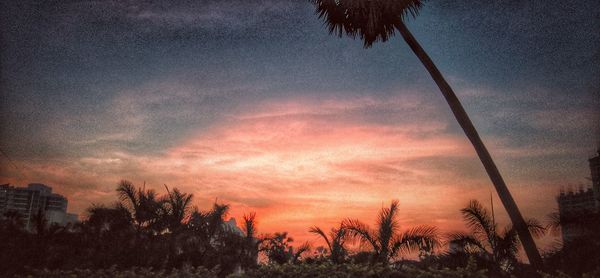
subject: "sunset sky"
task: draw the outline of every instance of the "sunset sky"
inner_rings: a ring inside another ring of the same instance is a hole
[[[231,215],[239,220],[244,213],[257,212],[260,232],[288,231],[298,241],[318,241],[306,231],[314,224],[327,230],[349,216],[372,224],[378,209],[399,198],[402,227],[425,223],[438,226],[443,232],[465,229],[459,211],[471,199],[478,199],[488,206],[491,191],[500,221],[507,224],[504,211],[482,166],[430,76],[400,37],[364,50],[361,41],[330,36],[308,1],[268,0],[172,1],[68,1],[2,1],[0,8],[0,146],[4,153],[0,158],[0,182],[21,185],[33,182],[45,183],[69,199],[69,211],[83,214],[88,205],[116,202],[115,188],[121,178],[164,192],[163,183],[194,194],[194,205],[206,210],[216,200],[232,205]],[[587,159],[597,151],[600,141],[600,43],[599,2],[595,0],[540,1],[536,0],[484,1],[428,0],[420,16],[407,24],[455,90],[488,147],[524,215],[542,220],[557,208],[555,197],[560,189],[591,184]]]

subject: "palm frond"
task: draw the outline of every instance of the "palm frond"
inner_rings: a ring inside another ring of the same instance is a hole
[[[130,182],[126,180],[121,180],[118,185],[117,189],[116,190],[120,201],[130,203],[128,204],[134,211],[138,204],[139,202],[135,186]]]
[[[211,218],[215,221],[224,221],[224,220],[227,216],[229,212],[230,206],[226,204],[220,204],[214,203],[213,208],[210,212]]]
[[[332,228],[330,234],[332,241],[332,246],[330,251],[331,255],[331,258],[334,263],[338,263],[344,260],[345,256],[346,256],[347,252],[346,246],[345,246],[347,238],[349,235],[346,229],[341,227],[336,229]]]
[[[394,240],[392,244],[391,252],[390,256],[395,256],[399,252],[409,252],[419,250],[424,250],[431,251],[436,248],[440,245],[439,235],[436,227],[422,225],[410,229],[406,231]]]
[[[381,248],[388,248],[390,245],[393,237],[396,233],[399,227],[399,225],[396,218],[398,210],[399,204],[399,200],[393,200],[389,208],[384,208],[380,210],[377,221],[379,242],[380,242]]]
[[[169,190],[168,186],[165,183],[165,187],[167,191],[167,196],[160,198],[157,202],[165,205],[159,205],[157,209],[160,210],[166,220],[168,227],[173,231],[179,229],[185,220],[189,218],[190,209],[193,194],[183,193],[178,188],[173,188],[173,190]]]
[[[471,228],[476,236],[481,236],[485,237],[488,241],[490,245],[494,246],[494,240],[496,233],[496,224],[492,220],[491,216],[487,209],[482,206],[477,200],[471,200],[466,208],[460,209],[466,222],[468,227]]]
[[[229,205],[215,203],[212,210],[207,214],[208,227],[209,231],[209,236],[213,236],[218,231],[222,230],[225,219],[229,212]]]
[[[375,252],[380,252],[381,248],[378,244],[374,234],[372,230],[365,224],[356,219],[347,219],[342,222],[342,228],[348,231],[349,235],[355,238],[357,238],[362,242],[369,243]]]
[[[561,230],[561,218],[559,213],[558,212],[554,212],[547,215],[548,223],[546,226],[547,230],[551,231],[553,233],[552,234],[556,235],[560,234]]]
[[[488,253],[483,243],[476,238],[470,235],[463,233],[452,233],[447,236],[449,244],[455,244],[459,246],[463,249],[468,253],[472,253],[473,249],[478,250],[475,252]]]
[[[340,225],[340,227],[336,229],[332,228],[330,234],[331,239],[332,237],[333,245],[341,245],[343,246],[346,240],[349,235],[347,231],[342,227]]]
[[[309,232],[320,236],[323,238],[326,243],[328,247],[330,252],[332,252],[333,251],[332,244],[331,244],[329,239],[325,233],[324,234],[323,230],[316,226],[314,226],[309,228]]]
[[[537,219],[531,218],[526,221],[526,223],[528,228],[530,233],[531,233],[534,238],[539,238],[543,237],[546,233],[547,230]]]
[[[256,231],[256,213],[252,212],[248,214],[249,215],[244,214],[243,219],[244,221],[243,226],[246,236],[246,238],[252,239],[255,237]]]
[[[496,242],[496,247],[494,251],[495,258],[498,262],[503,261],[512,263],[516,261],[516,256],[518,251],[518,247],[520,243],[516,229],[509,226],[504,229],[504,230],[501,236],[498,236]]]
[[[297,247],[295,252],[294,252],[292,260],[293,262],[297,262],[301,255],[306,252],[310,251],[311,247],[309,243],[307,242],[306,242],[301,245]]]

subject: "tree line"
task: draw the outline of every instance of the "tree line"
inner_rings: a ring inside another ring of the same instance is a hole
[[[398,220],[399,204],[397,200],[377,213],[373,227],[357,219],[343,219],[338,226],[326,231],[316,226],[310,227],[309,232],[315,234],[323,246],[313,247],[308,243],[294,245],[289,233],[258,234],[255,212],[244,215],[241,229],[226,222],[230,207],[225,204],[214,203],[211,209],[204,211],[192,206],[193,195],[165,185],[165,195],[159,195],[155,190],[134,186],[130,181],[121,181],[117,187],[118,202],[112,205],[93,205],[87,209],[85,220],[74,225],[61,226],[48,224],[42,213],[34,217],[31,231],[25,230],[23,219],[17,212],[9,211],[0,219],[0,272],[8,275],[23,273],[36,269],[125,269],[136,267],[170,270],[186,267],[202,267],[222,277],[235,273],[251,273],[267,266],[282,265],[317,265],[321,264],[377,266],[384,269],[397,269],[409,265],[425,268],[437,268],[460,269],[472,265],[492,276],[523,275],[532,271],[516,257],[521,242],[513,226],[499,227],[492,213],[476,200],[472,200],[460,211],[470,232],[442,235],[435,226],[423,225],[402,230]],[[550,271],[558,270],[575,275],[594,270],[600,257],[597,225],[588,222],[597,220],[575,216],[567,219],[551,213],[547,226],[534,219],[527,220],[529,232],[539,238],[549,232],[557,232],[568,220],[570,225],[586,219],[582,226],[592,230],[588,235],[564,248],[556,248],[544,256]],[[419,252],[419,261],[405,260],[401,257],[412,252]]]

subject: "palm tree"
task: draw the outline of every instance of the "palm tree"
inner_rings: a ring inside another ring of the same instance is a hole
[[[224,220],[229,211],[229,205],[214,203],[213,208],[209,211],[201,211],[195,208],[186,224],[187,236],[188,245],[183,248],[189,249],[184,253],[188,253],[189,259],[194,259],[198,260],[205,266],[209,266],[212,262],[217,260],[216,256],[219,250],[223,238],[228,235]]]
[[[243,242],[242,251],[241,266],[246,269],[255,267],[257,263],[259,246],[263,241],[257,237],[256,232],[256,213],[252,212],[252,213],[243,216],[243,228],[245,236]]]
[[[87,219],[83,223],[86,230],[90,232],[99,238],[103,232],[118,232],[122,231],[133,230],[131,215],[127,209],[120,204],[118,204],[114,207],[106,207],[102,205],[93,205],[86,210],[88,215]]]
[[[471,200],[466,208],[460,209],[464,219],[471,230],[471,234],[460,233],[456,233],[449,235],[449,243],[458,247],[466,253],[475,255],[485,260],[491,262],[493,266],[503,270],[508,271],[516,265],[518,248],[520,241],[515,229],[510,225],[504,228],[502,232],[498,232],[498,226],[494,219],[493,211],[491,213],[476,200]],[[545,234],[545,229],[536,219],[531,219],[527,221],[528,230],[536,237],[540,237]]]
[[[342,222],[342,228],[346,230],[350,236],[357,238],[363,243],[365,243],[373,249],[373,261],[376,262],[386,264],[400,253],[409,251],[422,250],[432,250],[439,245],[437,230],[435,227],[427,226],[418,226],[400,233],[399,230],[400,226],[397,219],[399,201],[393,200],[389,208],[382,208],[378,215],[376,225],[376,230],[372,229],[367,225],[355,219],[347,219]]]
[[[184,226],[184,221],[189,217],[193,195],[194,194],[183,193],[175,187],[172,191],[165,185],[168,194],[163,201],[165,205],[164,207],[165,211],[164,215],[166,227],[168,228],[171,233],[175,233]]]
[[[155,233],[159,232],[160,218],[161,211],[164,211],[163,204],[164,206],[164,201],[158,199],[157,193],[153,190],[146,190],[144,186],[136,189],[136,188],[130,181],[122,180],[118,185],[117,190],[122,206],[126,207],[130,212],[138,233],[144,230],[150,231]]]
[[[271,235],[267,235],[263,236],[260,250],[265,254],[268,259],[269,263],[280,264],[293,263],[297,263],[302,254],[310,250],[310,244],[306,242],[294,249],[290,244],[294,241],[292,237],[289,237],[287,232],[278,232]]]
[[[541,258],[532,237],[528,230],[527,225],[492,158],[456,95],[436,66],[408,29],[404,23],[405,19],[409,16],[416,17],[425,0],[310,0],[316,7],[316,12],[326,23],[330,32],[336,34],[341,37],[344,33],[353,38],[359,37],[363,40],[365,49],[371,46],[374,42],[379,41],[385,42],[398,30],[405,41],[420,60],[436,83],[451,109],[456,119],[475,149],[505,208],[522,242],[530,262],[538,268],[542,265]]]
[[[165,204],[164,199],[161,199],[154,190],[144,188],[145,184],[141,187],[137,188],[129,181],[123,180],[118,184],[117,191],[121,206],[127,208],[131,216],[135,229],[135,233],[133,237],[133,246],[131,249],[131,254],[127,259],[127,264],[143,265],[147,266],[164,264],[164,257],[160,254],[164,253],[166,241],[157,240],[160,234],[165,231],[165,223],[164,219],[165,213]]]
[[[345,246],[346,242],[348,238],[348,234],[347,230],[342,227],[336,228],[331,229],[328,236],[323,230],[316,226],[309,228],[309,232],[313,233],[320,236],[325,242],[329,251],[330,255],[330,260],[334,263],[342,263],[347,255],[347,250]]]
[[[272,235],[263,236],[263,242],[261,245],[260,251],[264,252],[270,263],[280,264],[284,264],[290,261],[291,257],[290,252],[291,248],[290,243],[293,242],[293,238],[289,237],[287,232],[280,233],[276,233]]]
[[[189,217],[191,202],[194,194],[183,193],[176,188],[171,191],[165,183],[167,194],[161,201],[165,204],[161,208],[165,211],[160,215],[164,226],[168,229],[168,255],[167,262],[170,267],[176,266],[180,248],[178,243],[181,241],[179,236],[185,227],[184,221]]]

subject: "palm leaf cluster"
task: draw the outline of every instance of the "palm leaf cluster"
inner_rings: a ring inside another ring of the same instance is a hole
[[[424,1],[420,0],[372,0],[368,1],[360,0],[313,0],[318,16],[325,21],[329,32],[337,35],[341,37],[344,33],[353,38],[359,37],[364,43],[365,48],[371,47],[373,43],[379,41],[384,42],[394,35],[396,29],[405,19],[408,16],[416,17]]]
[[[330,230],[329,238],[319,227],[312,227],[309,231],[318,235],[323,238],[329,248],[331,261],[336,263],[343,262],[347,253],[346,244],[349,239],[354,239],[359,241],[361,245],[367,247],[369,251],[368,255],[371,262],[376,263],[388,264],[393,259],[399,255],[414,251],[419,251],[430,252],[440,244],[437,228],[425,225],[418,226],[402,231],[401,232],[398,220],[399,201],[393,200],[389,208],[382,208],[377,217],[376,226],[375,230],[357,219],[347,219],[343,220],[339,228]]]
[[[287,232],[282,232],[280,233],[275,233],[272,235],[266,235],[261,238],[260,251],[264,252],[267,258],[270,263],[278,264],[295,263],[299,261],[303,253],[310,251],[311,247],[309,243],[306,242],[295,248],[290,244],[294,241],[293,238],[289,237]]]
[[[520,241],[517,233],[513,226],[509,225],[500,230],[499,229],[492,213],[476,200],[471,200],[467,206],[461,210],[464,219],[471,233],[454,233],[449,235],[449,244],[455,248],[459,252],[463,252],[474,255],[490,263],[491,266],[497,267],[504,271],[508,271],[518,263],[517,256]],[[529,230],[534,237],[539,238],[545,234],[546,228],[535,219],[529,219],[527,223]]]
[[[333,263],[340,263],[344,262],[348,252],[346,245],[349,239],[349,235],[346,228],[345,230],[343,227],[336,228],[332,228],[327,235],[320,227],[314,226],[309,229],[309,233],[310,232],[319,236],[324,240],[327,246],[330,258]]]

